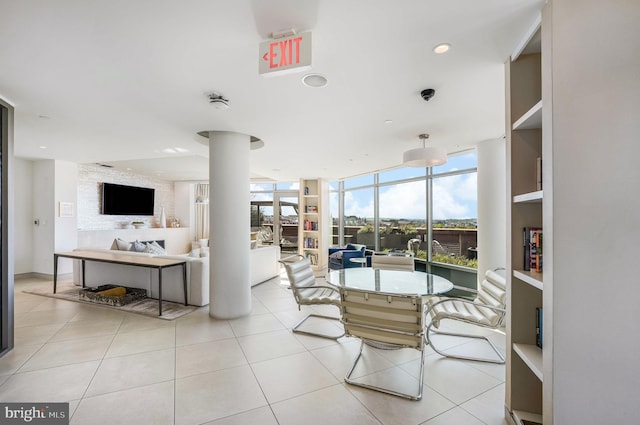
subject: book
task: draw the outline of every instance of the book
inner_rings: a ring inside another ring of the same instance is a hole
[[[542,228],[531,228],[529,241],[530,245],[530,271],[542,272]]]
[[[530,228],[526,226],[523,230],[523,246],[524,250],[523,267],[523,271],[530,271]]]
[[[537,235],[537,264],[536,271],[541,272],[542,272],[543,268],[543,234],[542,230],[540,230]]]
[[[542,232],[542,228],[538,227],[525,227],[523,230],[523,249],[524,253],[523,257],[523,271],[541,271],[541,253],[538,252],[538,247],[541,246],[541,240],[539,236]]]
[[[542,349],[543,347],[543,309],[542,307],[538,307],[537,309],[536,307],[536,346]]]
[[[540,191],[541,190],[543,189],[542,184],[542,159],[539,157],[537,157],[536,162],[536,190]]]

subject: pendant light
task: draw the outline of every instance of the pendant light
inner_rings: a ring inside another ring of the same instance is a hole
[[[417,137],[422,141],[422,147],[406,151],[403,155],[403,163],[405,166],[418,167],[431,167],[443,164],[447,162],[447,154],[444,149],[432,146],[425,146],[426,141],[429,137],[429,134],[421,134]]]

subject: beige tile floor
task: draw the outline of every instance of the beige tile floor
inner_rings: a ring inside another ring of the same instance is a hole
[[[321,425],[398,424],[451,425],[504,425],[504,366],[443,358],[428,348],[425,364],[423,400],[416,402],[345,384],[343,378],[359,348],[359,341],[349,337],[335,341],[291,333],[290,327],[310,311],[338,315],[336,307],[304,308],[300,313],[283,277],[274,279],[252,288],[253,313],[248,317],[232,320],[216,320],[209,317],[207,306],[173,322],[121,312],[114,309],[52,299],[22,292],[35,286],[51,286],[51,282],[43,279],[18,279],[15,284],[15,349],[0,359],[0,401],[70,402],[71,424],[116,424]],[[363,365],[356,370],[356,376],[403,388],[417,385],[419,354],[416,350],[379,351],[366,347]],[[441,346],[484,353],[485,346],[451,337],[440,337]],[[308,327],[325,331],[339,330],[334,323],[307,321]],[[492,340],[504,350],[504,334],[486,331]]]

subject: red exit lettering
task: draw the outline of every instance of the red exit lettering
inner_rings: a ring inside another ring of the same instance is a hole
[[[277,41],[270,43],[268,52],[263,55],[263,60],[268,61],[270,69],[272,69],[289,65],[300,63],[300,44],[303,37],[298,37],[283,41]]]

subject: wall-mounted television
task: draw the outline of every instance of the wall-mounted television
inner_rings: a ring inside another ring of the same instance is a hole
[[[109,183],[102,183],[102,214],[107,215],[154,216],[154,203],[155,189],[121,185]]]

